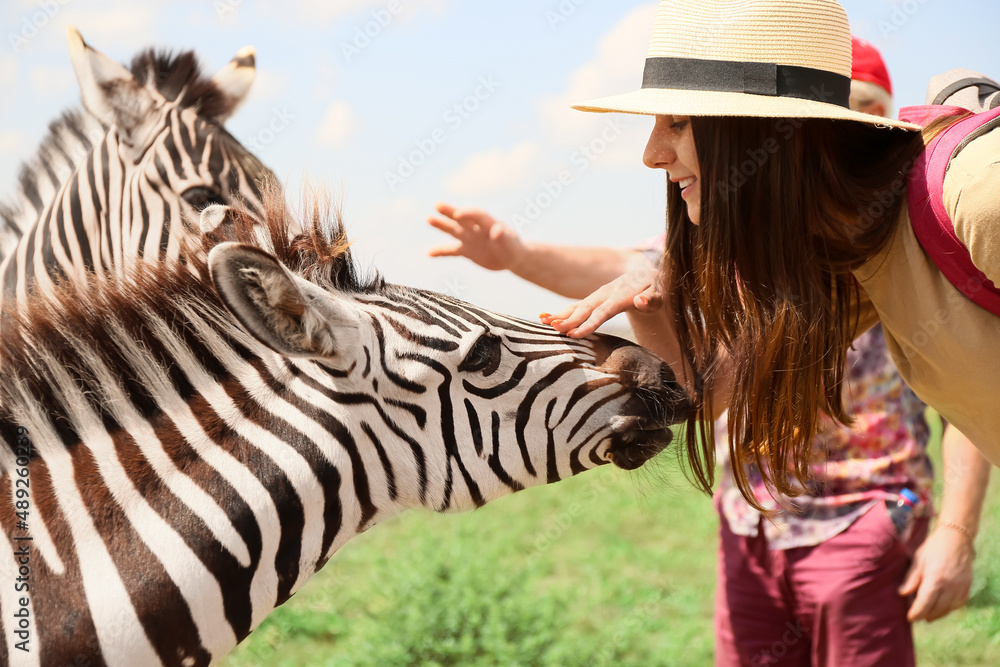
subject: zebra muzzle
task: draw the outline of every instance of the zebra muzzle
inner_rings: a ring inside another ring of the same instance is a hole
[[[610,443],[604,456],[617,467],[627,470],[634,470],[664,450],[672,442],[673,434],[671,430],[644,417],[632,416],[621,416],[611,419],[612,434]]]

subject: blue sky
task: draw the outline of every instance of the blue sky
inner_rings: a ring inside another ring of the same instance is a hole
[[[660,232],[664,218],[664,177],[643,167],[640,160],[651,118],[584,114],[569,109],[569,102],[633,89],[638,85],[656,3],[630,0],[340,0],[185,0],[176,2],[111,0],[4,0],[0,14],[0,197],[12,194],[19,163],[31,155],[48,122],[79,99],[65,43],[65,25],[74,24],[92,46],[122,62],[147,45],[196,50],[209,73],[219,69],[245,44],[256,47],[258,76],[248,102],[226,124],[233,134],[256,152],[296,192],[304,179],[331,188],[340,201],[360,260],[393,281],[446,292],[485,306],[527,317],[560,308],[565,301],[507,275],[483,271],[460,259],[428,259],[426,250],[445,239],[423,222],[437,200],[482,207],[509,221],[520,214],[525,238],[565,243],[628,245]],[[1000,76],[1000,57],[995,48],[1000,5],[996,0],[844,0],[854,32],[881,47],[893,77],[897,105],[921,103],[929,76],[958,65]]]

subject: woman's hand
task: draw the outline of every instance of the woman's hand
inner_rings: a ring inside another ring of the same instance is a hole
[[[906,617],[911,623],[919,620],[934,621],[963,606],[969,598],[972,582],[975,553],[971,540],[965,535],[953,529],[939,526],[916,551],[911,567],[903,584],[898,591],[903,596],[916,595]]]
[[[460,242],[456,245],[438,246],[429,251],[430,256],[436,257],[449,256],[464,256],[484,268],[495,271],[514,268],[524,252],[524,246],[516,231],[479,209],[458,209],[446,203],[438,203],[435,207],[445,218],[428,216],[428,224],[452,236]]]
[[[541,321],[574,338],[584,337],[594,332],[602,324],[616,315],[633,309],[642,313],[649,313],[659,310],[664,303],[660,292],[658,270],[646,259],[643,264],[632,269],[611,282],[601,287],[584,299],[554,315],[545,313],[540,316]]]

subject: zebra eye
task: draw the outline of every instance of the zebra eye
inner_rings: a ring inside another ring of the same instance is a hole
[[[458,370],[462,372],[481,372],[485,375],[491,375],[499,365],[501,357],[501,341],[500,337],[487,332],[478,339],[466,357],[459,366]]]
[[[216,204],[223,205],[225,203],[220,194],[211,188],[198,186],[187,189],[182,195],[183,199],[189,203],[194,208],[199,211],[211,205]]]

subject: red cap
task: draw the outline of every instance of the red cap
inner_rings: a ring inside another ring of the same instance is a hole
[[[852,79],[871,82],[883,88],[891,95],[892,87],[887,68],[879,51],[870,43],[852,35]]]

